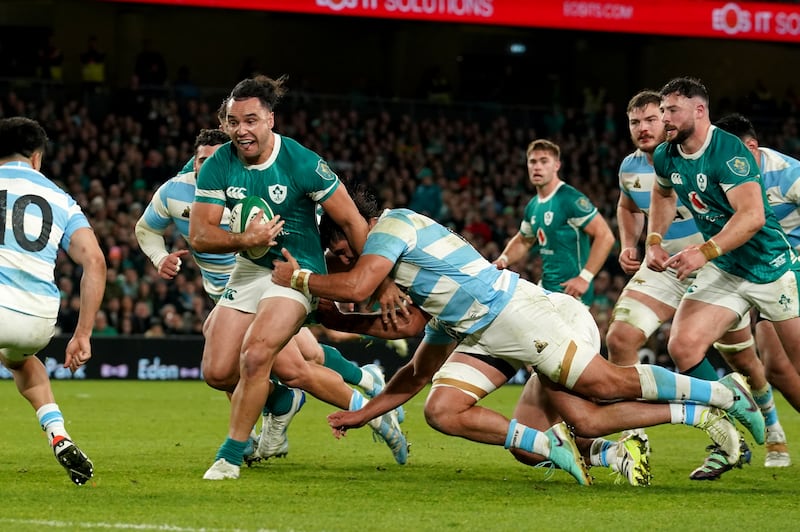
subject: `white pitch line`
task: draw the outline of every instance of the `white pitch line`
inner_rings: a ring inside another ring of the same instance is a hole
[[[24,519],[4,518],[0,517],[0,523],[4,523],[24,525],[33,525],[57,528],[68,528],[72,529],[79,528],[90,528],[124,530],[148,530],[174,532],[246,532],[242,529],[234,529],[202,528],[184,527],[165,524],[106,523],[102,522],[76,522],[38,519]],[[274,530],[261,529],[257,529],[261,532],[278,532]]]

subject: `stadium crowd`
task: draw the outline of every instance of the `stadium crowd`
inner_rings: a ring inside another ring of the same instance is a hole
[[[516,234],[525,205],[534,193],[525,169],[525,149],[533,138],[550,138],[562,148],[562,178],[586,194],[616,231],[615,212],[619,192],[617,176],[620,161],[632,150],[623,103],[591,98],[588,90],[586,100],[570,106],[557,104],[522,119],[500,107],[487,120],[451,107],[420,106],[418,111],[393,111],[388,101],[366,107],[363,101],[345,98],[320,105],[313,95],[299,93],[277,108],[275,129],[321,154],[348,185],[367,184],[376,191],[385,207],[406,206],[431,216],[466,237],[491,261],[497,257],[510,237]],[[133,228],[158,185],[179,172],[191,156],[195,137],[201,128],[217,128],[216,112],[221,96],[202,98],[197,91],[151,90],[133,86],[98,105],[92,97],[59,98],[4,90],[0,99],[0,117],[20,115],[36,119],[45,127],[51,142],[41,170],[71,194],[88,215],[107,258],[108,270],[104,303],[97,320],[94,335],[141,334],[155,336],[174,334],[199,334],[213,302],[204,294],[200,272],[188,259],[175,281],[164,281],[138,247]],[[800,136],[797,123],[800,98],[790,93],[778,100],[761,84],[743,101],[719,101],[713,107],[716,116],[734,110],[749,116],[761,133],[761,144],[800,158]],[[596,300],[591,309],[604,338],[610,312],[627,279],[619,268],[615,249],[595,281]],[[79,272],[65,255],[58,262],[57,281],[62,296],[58,327],[64,334],[73,331],[77,319]],[[540,263],[534,255],[513,267],[527,279],[538,280]],[[654,361],[670,363],[664,347],[668,326],[651,340]],[[173,250],[187,247],[179,235],[167,232],[166,239]]]

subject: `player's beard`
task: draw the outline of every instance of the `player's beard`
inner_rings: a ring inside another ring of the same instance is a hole
[[[675,129],[675,136],[668,140],[671,144],[682,144],[694,133],[695,129],[694,124],[684,129]]]

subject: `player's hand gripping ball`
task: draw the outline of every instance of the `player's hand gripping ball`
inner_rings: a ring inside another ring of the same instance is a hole
[[[231,209],[230,224],[230,231],[234,233],[240,233],[244,232],[248,225],[253,222],[260,211],[264,211],[258,223],[267,223],[274,215],[270,207],[264,199],[256,196],[246,196]],[[258,246],[241,251],[242,254],[252,259],[258,259],[266,255],[271,246]]]

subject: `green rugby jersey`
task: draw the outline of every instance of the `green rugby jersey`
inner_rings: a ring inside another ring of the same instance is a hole
[[[527,238],[536,240],[542,260],[542,273],[541,286],[550,291],[563,292],[563,288],[560,284],[579,275],[588,260],[591,244],[590,238],[582,229],[599,213],[586,195],[566,183],[562,183],[546,199],[535,195],[526,206],[519,232]],[[590,306],[594,298],[593,282],[581,299],[586,304]]]
[[[302,267],[317,273],[325,273],[326,269],[317,222],[316,205],[328,199],[340,184],[338,177],[321,157],[292,139],[275,134],[275,146],[268,160],[264,164],[247,166],[238,157],[236,148],[230,143],[223,144],[202,166],[198,176],[195,201],[215,204],[231,208],[245,196],[258,196],[266,201],[275,215],[280,215],[285,224],[281,233],[276,239],[277,243],[265,256],[258,259],[248,259],[257,264],[270,268],[274,259],[284,260],[280,250],[284,247],[288,249]]]
[[[768,205],[758,165],[750,152],[737,137],[712,126],[704,145],[695,154],[685,155],[676,144],[663,143],[657,147],[653,159],[658,182],[661,186],[673,188],[684,205],[688,206],[702,235],[708,239],[719,233],[734,213],[726,195],[727,191],[745,182],[758,182],[761,186],[761,193],[766,223],[755,235],[741,246],[724,254],[712,261],[722,270],[752,282],[762,284],[774,281],[790,269],[799,269],[796,256],[772,210]]]

